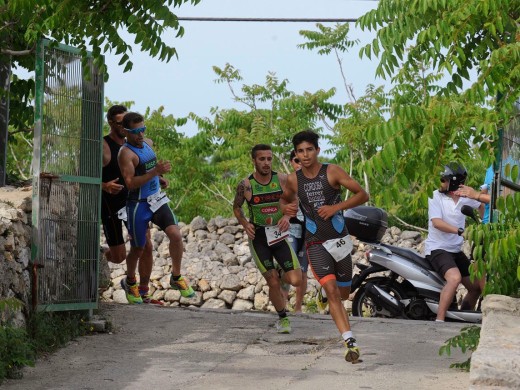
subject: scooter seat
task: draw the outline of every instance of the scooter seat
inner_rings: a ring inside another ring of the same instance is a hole
[[[384,246],[391,250],[391,251],[412,261],[424,268],[428,270],[433,271],[433,269],[430,262],[420,255],[420,254],[413,250],[385,244]]]

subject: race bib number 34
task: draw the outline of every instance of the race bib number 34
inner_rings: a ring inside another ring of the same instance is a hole
[[[351,252],[353,248],[353,244],[351,240],[349,234],[347,236],[340,238],[328,240],[322,244],[325,249],[329,252],[336,262],[340,261],[347,257]]]
[[[267,240],[268,245],[270,246],[287,238],[289,234],[289,231],[282,232],[280,231],[278,226],[266,226],[265,229]]]

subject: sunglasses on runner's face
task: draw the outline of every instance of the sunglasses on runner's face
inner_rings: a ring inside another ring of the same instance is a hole
[[[294,158],[293,161],[294,163],[299,164],[300,164],[300,160],[298,158]]]
[[[132,134],[136,134],[136,135],[142,132],[143,134],[146,130],[146,126],[141,127],[132,129],[124,129],[127,131]]]
[[[120,127],[124,124],[123,123],[122,121],[116,122],[118,121],[113,121],[113,124]]]
[[[441,183],[446,183],[448,180],[446,178],[442,177],[440,179]]]

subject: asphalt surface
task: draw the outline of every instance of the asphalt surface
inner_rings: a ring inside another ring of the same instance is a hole
[[[274,325],[278,316],[270,313],[134,305],[102,304],[100,313],[113,324],[113,332],[95,334],[77,339],[56,353],[38,362],[35,367],[24,369],[23,379],[5,381],[1,389],[108,389],[112,390],[127,389],[325,389],[469,389],[469,374],[449,367],[451,363],[465,361],[469,355],[462,355],[458,349],[449,356],[439,356],[438,351],[447,339],[456,335],[465,324],[399,320],[369,319],[350,317],[353,330],[361,350],[363,362],[355,364],[345,362],[340,337],[329,315],[307,315],[291,316],[293,332],[288,335],[277,334]]]

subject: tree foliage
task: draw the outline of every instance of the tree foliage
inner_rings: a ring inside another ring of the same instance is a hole
[[[377,8],[363,16],[358,22],[362,28],[377,29],[377,38],[361,50],[361,55],[369,57],[373,54],[379,57],[378,76],[394,76],[399,93],[393,101],[390,118],[367,132],[367,138],[377,140],[381,149],[365,166],[369,172],[380,174],[390,171],[395,171],[395,180],[388,182],[388,190],[382,193],[386,203],[398,202],[403,188],[410,189],[415,195],[407,207],[426,206],[427,197],[435,185],[434,180],[443,163],[453,160],[463,162],[479,159],[487,164],[492,162],[499,144],[499,130],[507,126],[517,114],[513,106],[520,96],[520,49],[519,34],[520,3],[513,1],[480,0],[476,1],[444,0],[401,2],[382,0]],[[478,277],[487,272],[489,280],[485,291],[510,295],[519,293],[520,278],[514,276],[517,270],[520,277],[520,263],[518,194],[507,194],[498,198],[497,205],[500,215],[498,222],[483,226],[476,226],[470,236],[475,246],[474,254],[478,261]],[[436,83],[427,89],[406,81],[425,64],[451,79],[446,84]],[[467,89],[461,79],[469,79],[471,70],[476,70],[476,78]],[[511,167],[511,172],[519,172],[517,167]]]
[[[166,158],[172,162],[173,170],[167,177],[170,181],[170,191],[176,211],[181,220],[187,221],[196,216],[201,215],[209,218],[217,215],[230,215],[232,211],[232,202],[238,182],[251,173],[253,168],[250,153],[253,146],[259,143],[266,143],[272,145],[275,158],[272,169],[289,172],[288,158],[292,147],[291,140],[294,133],[305,128],[313,128],[322,131],[318,124],[321,119],[336,120],[341,112],[341,106],[329,102],[330,98],[335,94],[335,90],[309,92],[299,95],[289,90],[287,80],[279,80],[274,73],[267,74],[264,85],[254,84],[241,84],[239,91],[236,86],[242,82],[240,71],[227,63],[223,68],[213,67],[217,77],[216,82],[227,84],[234,99],[244,106],[244,110],[236,109],[221,109],[214,107],[211,111],[212,118],[205,118],[192,113],[187,117],[170,121],[171,125],[177,127],[193,123],[199,128],[197,134],[191,138],[180,134],[173,136],[173,128],[166,131],[167,118],[158,118],[156,124],[164,129],[159,131],[151,130],[149,134],[157,148],[159,158]],[[150,123],[153,115],[145,118],[150,129],[156,127]]]
[[[440,89],[444,94],[457,93],[463,89],[463,79],[470,80],[470,72],[475,71],[479,74],[469,92],[474,101],[484,102],[487,96],[495,96],[500,93],[503,97],[499,104],[509,106],[518,100],[520,79],[520,55],[519,34],[520,2],[513,0],[423,0],[403,1],[381,0],[377,8],[369,12],[359,19],[358,23],[363,29],[377,30],[377,36],[372,43],[361,48],[361,54],[368,57],[372,55],[379,56],[380,62],[376,72],[379,77],[391,76],[401,69],[409,71],[420,63],[432,63],[433,67],[450,75],[452,79]]]
[[[165,41],[164,36],[173,32],[176,38],[181,38],[185,31],[170,8],[180,6],[185,3],[197,4],[201,0],[146,0],[123,2],[103,0],[84,0],[80,1],[58,0],[0,0],[0,64],[10,61],[13,69],[23,69],[29,72],[34,71],[36,46],[41,38],[47,38],[56,43],[62,43],[79,48],[83,56],[84,70],[89,72],[86,60],[87,50],[93,54],[95,64],[108,80],[107,68],[103,61],[103,54],[115,55],[120,59],[119,64],[125,72],[132,70],[132,46],[122,35],[126,32],[132,36],[135,44],[144,52],[162,61],[168,61],[177,56],[176,49]],[[14,75],[11,77],[10,94],[8,165],[7,169],[10,176],[15,179],[25,179],[28,175],[28,165],[25,159],[27,149],[31,147],[34,116],[33,102],[35,85],[31,78],[25,79]]]

